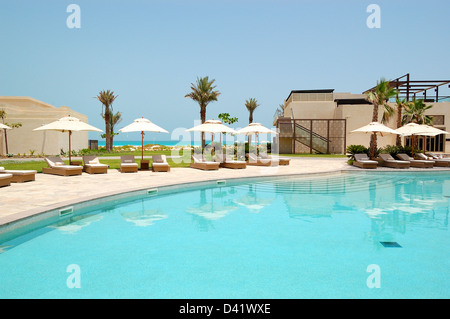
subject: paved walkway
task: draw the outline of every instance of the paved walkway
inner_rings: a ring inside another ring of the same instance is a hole
[[[171,168],[170,172],[139,171],[138,173],[121,173],[115,169],[110,169],[107,174],[91,174],[84,173],[78,176],[71,176],[67,177],[38,173],[35,181],[24,183],[12,183],[11,186],[0,188],[0,225],[22,218],[50,210],[88,200],[120,193],[157,187],[196,182],[236,178],[302,174],[338,171],[348,166],[345,158],[331,158],[327,159],[309,158],[292,158],[289,166],[265,167],[249,166],[245,169],[236,170],[224,168],[214,171],[205,171],[189,168]]]

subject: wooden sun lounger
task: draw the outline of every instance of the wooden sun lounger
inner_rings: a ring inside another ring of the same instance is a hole
[[[431,168],[434,166],[435,162],[436,161],[426,160],[417,160],[407,155],[407,154],[402,153],[396,155],[399,159],[405,161],[409,161],[411,167],[424,168]]]
[[[132,155],[122,155],[121,157],[120,172],[124,173],[133,172],[138,172],[138,165],[135,161],[135,157]]]
[[[366,154],[355,154],[354,157],[355,157],[355,161],[353,163],[354,166],[365,169],[376,169],[378,165],[378,162],[373,160],[370,160]]]
[[[83,170],[87,173],[92,174],[100,174],[107,173],[108,167],[108,165],[100,163],[98,157],[96,156],[83,156],[83,160],[84,164]]]
[[[396,160],[389,154],[381,154],[378,156],[382,159],[381,164],[383,166],[393,168],[409,168],[410,166],[410,161]]]
[[[424,160],[430,160],[434,161],[434,166],[439,167],[449,167],[450,165],[450,159],[441,159],[437,158],[435,159],[432,157],[431,156],[429,157],[422,153],[417,153],[416,156],[421,159]]]
[[[242,169],[246,168],[246,164],[247,165],[245,161],[239,161],[232,159],[230,159],[227,155],[223,156],[223,154],[216,154],[215,162],[217,162],[219,163],[219,167],[225,168],[236,169]]]
[[[219,168],[220,163],[218,162],[210,161],[206,161],[203,157],[203,156],[198,154],[194,154],[192,157],[192,162],[190,163],[190,167],[193,168],[204,170],[218,170]]]
[[[49,167],[43,167],[42,172],[46,174],[51,174],[55,175],[66,176],[81,175],[82,173],[83,168],[82,166],[74,165],[65,165],[63,160],[59,157],[47,157],[45,159]]]
[[[6,170],[2,167],[0,167],[0,174],[11,174],[12,176],[11,182],[20,183],[29,181],[33,181],[35,180],[35,176],[37,172],[36,170]]]
[[[166,157],[165,155],[153,155],[152,158],[152,171],[155,172],[169,172],[170,170],[170,166],[167,162]]]
[[[262,166],[271,166],[275,164],[278,164],[278,162],[272,161],[274,160],[268,158],[264,159],[260,157],[258,157],[254,154],[249,152],[248,157],[247,165]]]
[[[0,187],[10,186],[12,178],[12,174],[8,174],[4,173],[2,174],[0,174]]]
[[[260,155],[259,158],[263,160],[270,159],[268,160],[272,160],[273,163],[271,164],[278,163],[278,165],[289,165],[290,163],[290,159],[288,158],[283,158],[278,156],[274,156],[265,154],[266,155]]]

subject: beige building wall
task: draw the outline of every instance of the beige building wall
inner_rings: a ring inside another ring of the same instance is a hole
[[[57,107],[29,97],[16,97],[0,96],[0,108],[6,111],[7,115],[6,122],[11,123],[15,123],[19,122],[23,126],[11,130],[7,130],[8,152],[15,155],[20,154],[30,154],[30,151],[34,151],[34,154],[56,155],[60,154],[61,149],[67,152],[68,150],[69,139],[68,132],[46,131],[33,131],[33,129],[52,122],[69,115],[77,118],[84,122],[88,122],[88,117],[65,106]],[[72,150],[79,150],[88,147],[88,132],[73,132],[71,140],[71,144]],[[5,138],[3,130],[0,130],[0,155],[6,155]]]

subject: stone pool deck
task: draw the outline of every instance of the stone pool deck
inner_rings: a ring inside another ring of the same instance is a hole
[[[224,168],[214,171],[205,171],[189,168],[171,168],[171,172],[140,171],[136,173],[121,173],[115,169],[110,169],[107,174],[91,174],[84,173],[78,176],[71,176],[67,177],[38,173],[35,181],[23,183],[13,183],[9,186],[0,188],[0,226],[20,219],[54,209],[97,198],[128,192],[158,187],[199,182],[238,178],[294,175],[339,172],[345,170],[351,170],[368,171],[350,166],[346,163],[346,158],[305,158],[291,158],[290,165],[271,167],[249,166],[245,169],[230,169]],[[389,168],[377,168],[376,171],[394,170]],[[438,168],[426,169],[436,171]],[[450,171],[447,167],[442,170]]]

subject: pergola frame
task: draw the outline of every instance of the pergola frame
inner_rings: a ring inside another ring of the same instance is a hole
[[[417,98],[423,99],[426,102],[438,102],[441,100],[450,98],[450,96],[439,96],[439,88],[447,85],[450,89],[450,80],[410,80],[410,75],[409,73],[395,79],[389,81],[391,87],[395,88],[398,92],[398,98],[405,98],[407,102]],[[363,92],[363,94],[374,90],[376,88],[374,87]],[[427,91],[433,90],[433,93],[427,97]],[[422,94],[424,97],[418,97],[417,94]]]

